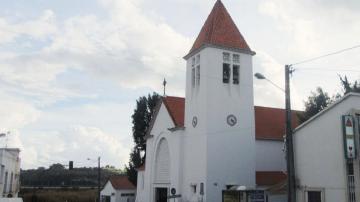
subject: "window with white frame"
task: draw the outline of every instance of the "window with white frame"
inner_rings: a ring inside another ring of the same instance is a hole
[[[200,66],[199,64],[196,68],[196,83],[199,87],[200,85]]]
[[[238,65],[233,65],[233,84],[237,84],[235,85],[239,84],[239,72],[240,66]]]
[[[198,64],[200,63],[200,55],[199,53],[196,57],[195,63]]]
[[[6,170],[5,175],[4,184],[3,189],[3,193],[6,193],[7,191],[7,185],[8,181],[7,183],[8,179],[8,173]]]
[[[233,54],[233,63],[238,64],[240,63],[240,55],[236,54]]]
[[[227,52],[223,52],[223,83],[230,83],[231,79],[233,84],[238,85],[240,82],[240,55],[238,54],[231,54]]]
[[[196,56],[195,65],[196,63],[196,85],[199,86],[200,84],[200,54]]]
[[[193,57],[192,60],[191,76],[191,82],[193,89],[195,86],[195,57]]]
[[[224,52],[223,53],[223,83],[229,83],[231,75],[230,68],[231,62],[230,57],[230,53]]]
[[[224,63],[223,64],[223,83],[229,83],[230,79],[230,64]]]
[[[307,190],[305,194],[306,194],[306,202],[324,202],[323,195],[323,194],[322,190],[321,190],[315,189],[317,190]]]
[[[230,62],[230,53],[224,52],[223,55],[223,61],[226,62]]]
[[[196,194],[197,190],[197,185],[195,184],[191,184],[191,189],[192,193]]]

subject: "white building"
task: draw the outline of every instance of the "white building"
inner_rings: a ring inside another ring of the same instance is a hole
[[[360,94],[356,94],[352,93],[347,95],[318,114],[297,128],[294,135],[295,165],[298,189],[297,194],[298,202],[360,202],[360,171],[359,150],[360,105]],[[350,142],[348,152],[345,144],[350,140],[344,141],[344,137],[352,139],[354,144]],[[346,159],[349,151],[352,159]],[[341,119],[345,114],[347,118],[345,121]]]
[[[249,47],[222,3],[218,0],[201,30],[199,35],[190,51],[184,58],[186,62],[186,98],[166,96],[159,102],[147,136],[147,146],[145,166],[138,171],[137,202],[162,202],[167,201],[167,197],[172,194],[170,190],[176,191],[177,197],[174,201],[198,201],[217,202],[222,201],[223,191],[228,191],[226,197],[242,197],[235,194],[231,196],[231,189],[257,190],[258,202],[272,201],[285,201],[284,193],[280,193],[283,187],[279,183],[285,180],[286,163],[283,152],[283,136],[285,132],[285,111],[281,109],[254,106],[253,93],[253,72],[252,57],[256,54]],[[276,183],[279,190],[266,190]]]
[[[104,187],[101,191],[101,196],[102,202],[133,202],[135,201],[136,193],[136,187],[128,180],[127,176],[112,176],[107,182]]]
[[[20,150],[16,148],[0,148],[0,163],[1,167],[0,172],[0,192],[2,197],[7,197],[11,198],[19,196],[18,195],[18,194],[20,186],[20,160],[19,156]]]

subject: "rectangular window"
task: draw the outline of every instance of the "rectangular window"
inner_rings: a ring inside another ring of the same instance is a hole
[[[238,65],[233,65],[233,84],[239,84],[239,70],[240,66]]]
[[[199,87],[200,85],[200,66],[199,64],[196,68],[196,82]]]
[[[197,186],[198,185],[195,184],[191,185],[192,192],[195,194],[196,194],[196,190]]]
[[[223,83],[229,83],[230,77],[230,64],[224,63],[223,64]]]
[[[360,114],[356,114],[357,119],[358,123],[358,127],[359,131],[358,131],[360,135]]]
[[[192,66],[196,65],[195,64],[195,57],[193,57],[192,60]]]
[[[240,56],[237,54],[233,54],[233,63],[240,63]]]
[[[5,176],[4,185],[3,192],[6,193],[7,191],[7,186],[8,176],[8,172],[5,172]]]
[[[3,165],[1,165],[1,169],[0,174],[1,175],[0,178],[0,183],[3,183],[4,181],[4,180],[5,166]]]
[[[230,53],[223,53],[223,61],[228,62],[230,62]]]
[[[322,202],[322,195],[321,191],[307,191],[307,202]]]
[[[195,68],[192,68],[192,73],[191,77],[192,81],[192,86],[194,89],[195,85]]]
[[[196,58],[196,64],[199,64],[200,62],[200,55],[197,55]]]
[[[13,174],[11,171],[10,179],[9,192],[12,192],[13,184]]]

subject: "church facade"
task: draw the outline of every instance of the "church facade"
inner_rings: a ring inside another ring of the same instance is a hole
[[[191,49],[185,57],[186,63],[186,98],[166,96],[162,98],[158,105],[146,137],[147,150],[145,164],[138,169],[137,202],[167,202],[169,196],[174,197],[173,201],[191,202],[189,201],[214,202],[224,201],[224,192],[234,190],[251,191],[257,195],[242,196],[258,202],[273,201],[285,201],[286,160],[283,150],[283,136],[285,132],[285,111],[282,109],[254,106],[253,72],[252,57],[256,54],[250,48],[221,1],[217,0],[214,6]]]

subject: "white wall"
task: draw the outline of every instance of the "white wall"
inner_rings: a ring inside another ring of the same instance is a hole
[[[256,140],[256,171],[286,171],[286,162],[285,155],[283,151],[284,142],[280,141],[264,140]]]
[[[110,181],[109,180],[101,191],[101,196],[110,196],[111,198],[111,202],[133,202],[135,201],[136,193],[136,189],[126,189],[118,190],[114,189]],[[131,193],[135,195],[133,196],[122,196],[120,195],[125,193],[126,194]]]
[[[145,201],[146,193],[144,193],[145,182],[144,179],[145,171],[138,171],[137,176],[137,186],[136,193],[137,191],[136,198],[136,202],[138,202]]]
[[[111,202],[116,202],[116,191],[113,187],[110,181],[109,180],[101,191],[100,194],[102,196],[110,196],[111,198]]]
[[[235,53],[240,55],[240,84],[236,85],[232,83],[232,75],[229,84],[223,84],[223,52],[234,53],[220,49],[207,47],[200,51],[201,81],[199,86],[193,88],[191,84],[191,57],[187,63],[186,104],[185,116],[186,136],[184,140],[186,165],[184,176],[184,188],[190,189],[190,184],[192,179],[196,183],[205,182],[205,201],[221,201],[221,194],[226,184],[244,185],[250,187],[255,187],[255,136],[254,117],[253,94],[252,56],[240,53]],[[231,128],[226,122],[226,117],[231,114],[237,116],[237,124]],[[198,116],[198,125],[194,129],[191,123],[194,116]]]
[[[154,137],[147,139],[146,165],[144,173],[144,189],[142,190],[138,188],[137,202],[148,202],[154,200],[154,193],[155,187],[160,186],[158,187],[176,188],[180,194],[181,190],[181,176],[182,168],[180,164],[181,162],[182,156],[181,154],[182,142],[181,138],[183,131],[179,131],[171,132],[168,129],[175,126],[164,104],[161,104],[160,108],[152,129],[150,133]],[[170,184],[154,184],[155,170],[155,164],[157,151],[160,140],[165,140],[168,144],[170,159]],[[142,174],[140,171],[137,175]]]
[[[352,108],[360,109],[360,95],[356,96],[351,96],[344,100],[340,103],[326,112],[303,127],[296,131],[294,138],[295,160],[296,174],[302,189],[298,191],[297,196],[300,202],[306,201],[303,198],[304,194],[303,191],[307,188],[323,188],[325,191],[325,198],[327,202],[332,202],[347,201],[346,163],[344,156],[343,134],[341,122],[341,116],[349,113]],[[358,194],[357,199],[359,200],[360,196]],[[360,180],[359,176],[356,180]]]
[[[125,189],[121,190],[117,190],[116,195],[116,202],[135,202],[136,194],[136,190],[134,189],[126,190],[128,189]],[[130,193],[135,195],[133,196],[121,196],[121,194],[128,194]]]
[[[3,197],[7,197],[8,193],[13,195],[13,197],[17,197],[19,189],[20,183],[19,185],[20,167],[19,150],[17,149],[0,149],[1,168],[0,169],[0,193],[1,193]],[[5,184],[5,174],[8,173],[7,178],[6,187]],[[12,185],[11,183],[11,177],[13,175]],[[6,190],[4,191],[5,186]]]

